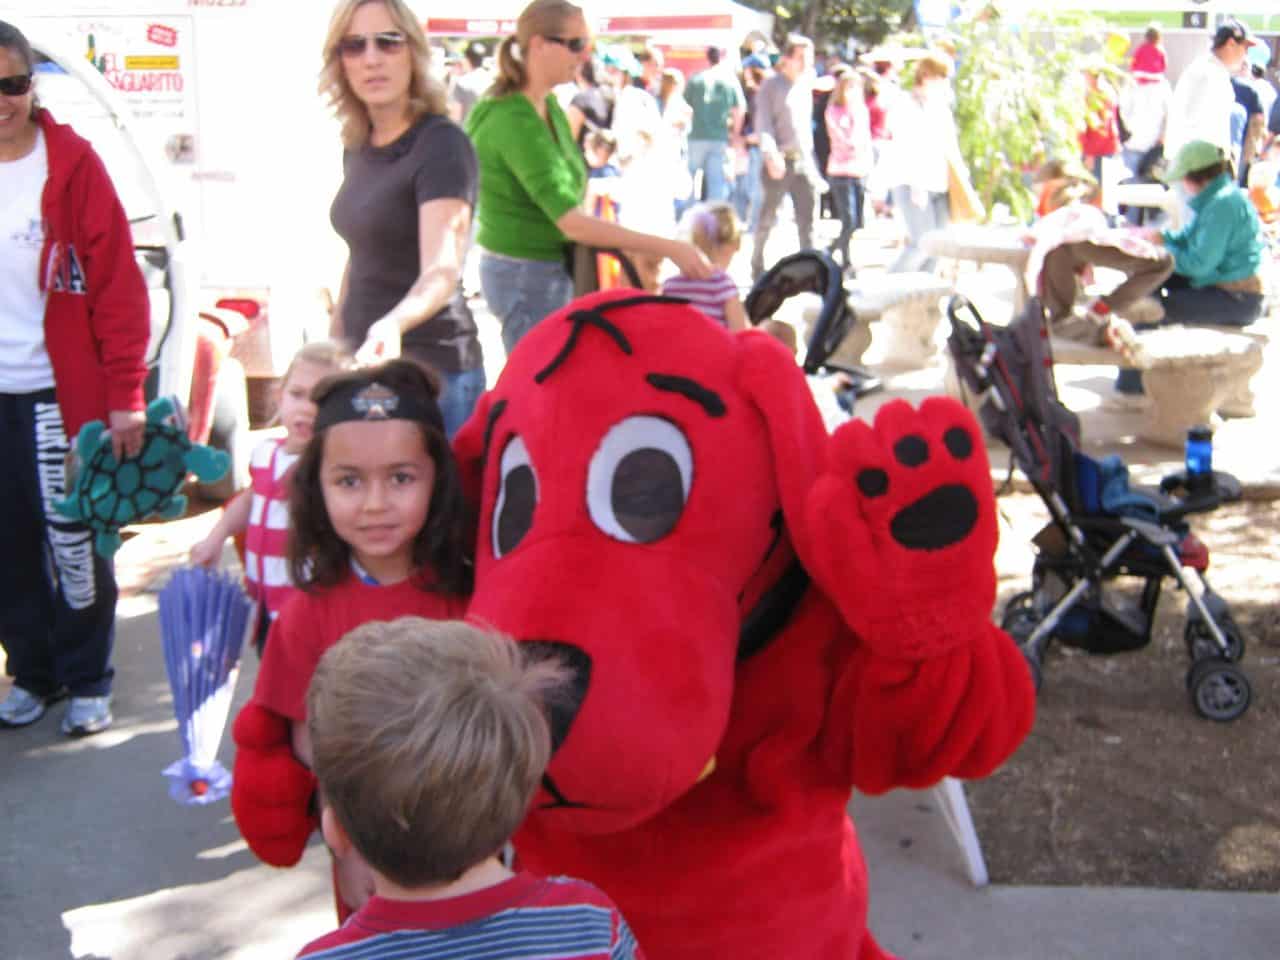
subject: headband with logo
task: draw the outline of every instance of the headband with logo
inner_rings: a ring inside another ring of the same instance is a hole
[[[399,393],[379,382],[369,383],[356,382],[337,389],[324,398],[319,407],[314,426],[316,432],[338,423],[352,421],[368,422],[401,419],[424,423],[444,434],[442,414],[435,403],[424,404],[414,397]]]

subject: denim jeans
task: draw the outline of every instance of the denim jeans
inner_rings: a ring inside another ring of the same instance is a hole
[[[1173,274],[1160,292],[1160,300],[1165,310],[1164,324],[1187,324],[1210,325],[1239,329],[1250,325],[1260,318],[1264,299],[1262,295],[1229,291],[1215,286],[1192,288],[1185,276]],[[1141,372],[1133,369],[1121,369],[1118,374],[1115,386],[1117,392],[1131,394],[1143,394]]]
[[[693,202],[703,199],[710,201],[727,201],[730,196],[731,184],[726,175],[728,156],[728,145],[726,141],[710,140],[688,140],[688,167],[691,177],[695,178]],[[703,174],[701,198],[696,195],[696,175],[700,170]]]
[[[887,272],[908,272],[917,271],[932,272],[936,266],[936,258],[931,257],[919,247],[920,240],[926,233],[946,226],[949,222],[948,194],[928,192],[924,206],[918,206],[913,202],[910,188],[904,185],[892,188],[892,197],[895,206],[902,212],[907,234],[907,239],[902,251]]]
[[[471,414],[486,386],[485,370],[482,366],[469,370],[443,374],[444,383],[439,402],[447,436],[451,439],[459,428]]]
[[[481,290],[490,309],[500,322],[503,342],[509,356],[519,340],[543,318],[568,304],[573,296],[573,282],[562,261],[525,260],[486,252],[481,254],[480,267]]]
[[[830,185],[833,209],[841,224],[841,231],[831,248],[834,255],[837,251],[842,257],[842,267],[851,267],[850,242],[854,232],[863,226],[862,214],[863,204],[863,182],[861,178],[848,176],[831,176],[827,179]]]

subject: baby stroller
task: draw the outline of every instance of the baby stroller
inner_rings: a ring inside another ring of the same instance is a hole
[[[882,381],[868,370],[859,366],[834,363],[830,358],[858,322],[844,290],[842,269],[825,253],[810,249],[786,256],[775,263],[756,281],[743,302],[749,324],[758,326],[773,316],[786,300],[803,293],[818,294],[823,300],[806,345],[803,369],[806,375],[843,375],[849,385],[841,405],[851,414],[854,398],[882,389]]]
[[[1100,462],[1080,452],[1079,419],[1058,400],[1042,307],[1036,299],[1006,329],[987,325],[967,298],[954,297],[947,308],[951,328],[948,343],[962,387],[977,394],[977,413],[989,435],[1010,447],[1012,462],[1029,480],[1049,511],[1051,521],[1033,539],[1037,552],[1030,589],[1013,597],[1004,608],[1001,625],[1020,646],[1039,690],[1046,649],[1054,641],[1092,653],[1108,654],[1140,649],[1148,644],[1164,579],[1171,578],[1187,594],[1184,634],[1190,665],[1185,681],[1195,710],[1206,718],[1225,722],[1241,716],[1250,705],[1251,687],[1239,664],[1246,644],[1225,600],[1211,589],[1205,577],[1210,552],[1188,527],[1187,518],[1241,497],[1237,478],[1222,472],[1193,476],[1181,471],[1163,478],[1158,491],[1129,488],[1125,465],[1114,457]]]

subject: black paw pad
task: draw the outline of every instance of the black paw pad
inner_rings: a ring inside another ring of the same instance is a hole
[[[884,470],[877,468],[866,468],[859,472],[856,479],[857,485],[861,493],[868,498],[880,497],[887,493],[889,488],[889,476]]]
[[[894,444],[894,454],[899,463],[907,467],[917,467],[927,462],[929,458],[929,449],[928,444],[922,436],[912,434],[903,437]]]
[[[960,427],[953,427],[946,432],[943,439],[946,447],[953,457],[958,460],[965,460],[973,453],[973,440],[968,431]]]
[[[899,511],[891,521],[890,531],[895,541],[905,548],[912,550],[935,550],[944,548],[963,540],[973,530],[978,518],[978,503],[970,490],[964,486],[952,484],[940,487]]]

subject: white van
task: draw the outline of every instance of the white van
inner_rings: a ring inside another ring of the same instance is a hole
[[[301,342],[328,333],[323,290],[336,288],[345,252],[327,224],[328,207],[341,178],[341,149],[335,124],[315,89],[329,5],[268,0],[8,0],[0,16],[24,31],[38,53],[37,94],[58,120],[71,123],[101,153],[134,226],[138,256],[152,292],[153,334],[149,357],[155,390],[191,399],[193,421],[211,419],[211,442],[233,452],[237,474],[223,485],[222,493],[247,482],[245,376],[266,382],[280,374]]]

